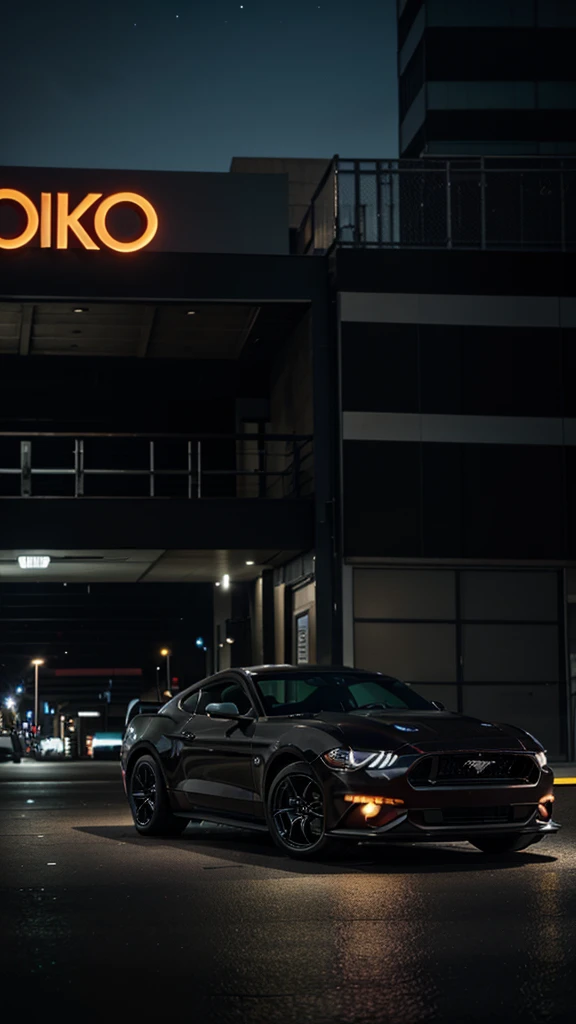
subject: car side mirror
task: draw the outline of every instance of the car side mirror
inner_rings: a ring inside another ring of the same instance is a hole
[[[236,704],[231,702],[222,702],[220,703],[211,703],[206,706],[206,714],[210,717],[226,719],[234,719],[241,720],[246,716],[240,715],[239,710]]]
[[[440,711],[444,711],[446,710],[445,705],[440,701],[434,700],[430,702],[436,709]]]

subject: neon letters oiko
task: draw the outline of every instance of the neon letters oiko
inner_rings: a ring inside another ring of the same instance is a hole
[[[40,248],[68,249],[71,232],[85,249],[97,250],[101,247],[90,235],[81,222],[83,215],[98,202],[94,212],[94,233],[103,246],[121,253],[135,252],[147,246],[155,236],[158,228],[158,216],[152,204],[142,196],[132,192],[118,192],[103,198],[102,193],[89,193],[71,210],[68,192],[58,192],[54,198],[52,193],[41,193],[39,210],[31,199],[22,192],[8,188],[0,188],[0,201],[5,200],[18,204],[24,211],[27,221],[24,230],[14,238],[0,238],[0,249],[16,249],[28,245],[40,231]],[[146,221],[145,229],[139,237],[130,241],[117,240],[110,232],[106,222],[107,216],[112,208],[123,203],[128,203],[139,208]],[[56,228],[53,232],[53,219]]]

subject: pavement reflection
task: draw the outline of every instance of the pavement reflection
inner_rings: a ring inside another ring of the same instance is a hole
[[[356,850],[346,861],[306,864],[289,861],[264,837],[223,828],[190,826],[179,840],[142,839],[132,829],[116,764],[27,764],[0,767],[0,839],[2,846],[2,963],[10,978],[3,997],[3,1011],[22,1009],[32,998],[44,1009],[111,1017],[127,1012],[152,1016],[185,1012],[202,1024],[369,1024],[413,1024],[432,1021],[467,1023],[517,1019],[552,1024],[573,1020],[576,991],[576,786],[557,790],[556,818],[565,825],[557,838],[503,862],[484,857],[465,844]]]

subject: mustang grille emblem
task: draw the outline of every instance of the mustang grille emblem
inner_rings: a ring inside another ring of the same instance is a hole
[[[469,760],[464,763],[464,767],[469,767],[474,769],[478,773],[476,774],[481,774],[488,767],[496,763],[494,760]]]

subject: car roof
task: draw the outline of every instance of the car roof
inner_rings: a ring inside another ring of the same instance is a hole
[[[330,666],[310,664],[301,664],[296,666],[288,664],[265,664],[253,666],[238,666],[226,669],[197,681],[180,693],[176,694],[164,707],[171,703],[178,704],[189,695],[234,673],[238,673],[246,678],[277,678],[280,670],[283,676],[291,674],[295,676],[312,673],[316,674],[343,673],[350,675],[376,675],[383,676],[383,673],[375,672],[343,666]]]
[[[367,670],[353,668],[346,666],[320,665],[312,664],[301,664],[297,665],[283,664],[274,665],[267,664],[263,665],[240,668],[236,670],[255,676],[275,676],[280,669],[283,675],[292,674],[308,674],[312,672],[315,674],[336,673],[381,675],[381,673],[368,672]]]

